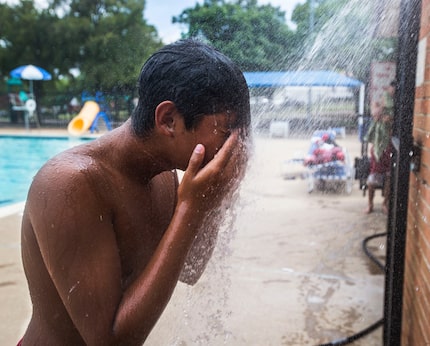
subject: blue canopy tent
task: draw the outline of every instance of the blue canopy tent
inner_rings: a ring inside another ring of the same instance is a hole
[[[295,71],[273,72],[245,72],[244,75],[249,87],[264,87],[287,86],[344,86],[354,88],[360,87],[363,83],[357,80],[335,72],[326,70],[318,71],[309,70],[307,71]]]
[[[358,112],[361,116],[364,112],[364,84],[360,81],[332,71],[324,70],[308,70],[306,71],[287,71],[251,72],[245,72],[244,75],[247,83],[250,88],[286,87],[289,86],[317,87],[321,86],[332,87],[340,86],[354,88],[359,88],[359,108]]]

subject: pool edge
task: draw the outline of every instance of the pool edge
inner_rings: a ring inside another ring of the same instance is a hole
[[[25,205],[26,202],[24,201],[22,202],[20,202],[12,204],[2,207],[0,207],[0,218],[2,218],[18,213],[22,213],[24,209]]]

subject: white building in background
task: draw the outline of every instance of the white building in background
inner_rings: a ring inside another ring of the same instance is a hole
[[[271,100],[274,106],[282,105],[290,103],[305,104],[309,101],[310,95],[313,102],[324,101],[331,101],[352,100],[354,96],[351,88],[340,86],[317,86],[313,87],[291,86],[281,87],[274,89]]]

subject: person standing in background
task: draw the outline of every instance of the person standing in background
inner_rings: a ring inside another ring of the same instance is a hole
[[[392,145],[391,141],[392,133],[392,127],[394,115],[394,98],[396,82],[392,81],[383,96],[381,102],[374,102],[371,108],[372,118],[372,122],[364,139],[365,142],[370,143],[370,173],[367,180],[368,194],[368,206],[364,212],[369,213],[374,211],[374,202],[373,204],[376,188],[383,188],[383,198],[382,211],[388,215],[389,200],[390,196],[390,179],[391,167]]]

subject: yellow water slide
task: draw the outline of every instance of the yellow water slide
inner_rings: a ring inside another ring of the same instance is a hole
[[[79,136],[84,134],[91,126],[97,115],[100,111],[100,108],[97,102],[93,101],[86,101],[84,105],[78,115],[73,118],[68,125],[68,133],[74,136]]]

